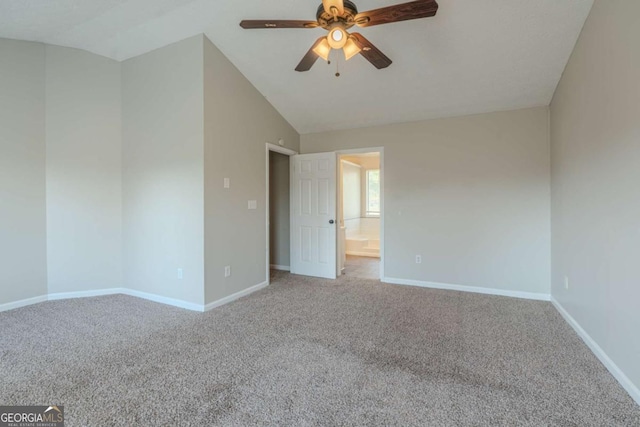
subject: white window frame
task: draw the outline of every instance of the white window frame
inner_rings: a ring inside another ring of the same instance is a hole
[[[364,217],[380,218],[381,212],[379,211],[375,212],[373,211],[369,211],[369,172],[373,172],[377,171],[380,181],[380,169],[366,169],[364,172],[365,190]]]

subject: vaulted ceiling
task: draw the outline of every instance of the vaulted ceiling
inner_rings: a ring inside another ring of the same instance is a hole
[[[548,105],[594,0],[439,0],[440,8],[436,17],[365,28],[358,30],[394,61],[388,69],[377,70],[359,55],[347,62],[335,55],[330,66],[320,59],[308,73],[298,73],[293,70],[313,42],[325,32],[321,29],[243,30],[237,24],[243,19],[291,19],[314,20],[319,0],[4,0],[0,4],[0,37],[43,42],[82,49],[121,61],[200,33],[205,33],[272,104],[301,133],[312,132]],[[404,1],[399,0],[354,0],[361,12]],[[342,76],[335,78],[336,64]]]

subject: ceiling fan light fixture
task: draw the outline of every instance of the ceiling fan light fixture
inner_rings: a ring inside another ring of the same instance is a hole
[[[354,56],[361,52],[361,48],[355,42],[352,37],[349,37],[343,49],[346,61],[350,59]]]
[[[339,26],[335,26],[337,27],[332,28],[329,33],[327,37],[327,41],[331,48],[336,49],[342,49],[346,44],[348,39],[348,35],[344,29]]]
[[[354,0],[321,0],[321,4],[316,8],[315,21],[301,20],[242,20],[239,25],[244,29],[263,29],[267,28],[280,29],[302,29],[321,28],[327,31],[314,42],[295,69],[299,72],[305,72],[310,70],[319,57],[330,62],[329,57],[332,49],[342,50],[347,60],[359,53],[377,69],[385,69],[393,62],[359,32],[348,33],[355,26],[366,27],[431,17],[435,16],[438,10],[437,0],[412,0],[402,3],[363,12],[359,12]]]
[[[322,58],[326,61],[328,61],[330,50],[331,52],[331,47],[328,42],[326,38],[325,38],[313,48],[313,52],[317,55]]]

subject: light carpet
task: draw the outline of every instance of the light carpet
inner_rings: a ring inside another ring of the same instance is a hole
[[[640,409],[559,315],[550,303],[475,294],[389,285],[370,280],[343,278],[336,281],[308,278],[277,272],[270,287],[207,313],[195,313],[123,295],[48,302],[0,314],[0,405],[64,405],[68,426],[155,425],[315,425],[482,426],[511,425],[552,426],[640,426]]]

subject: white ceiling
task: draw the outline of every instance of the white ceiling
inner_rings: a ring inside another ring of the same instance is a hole
[[[339,60],[341,77],[335,78],[335,62],[330,66],[320,59],[310,72],[298,73],[293,69],[323,30],[243,30],[237,25],[241,19],[314,19],[319,0],[3,0],[0,4],[0,37],[36,41],[79,48],[121,61],[200,33],[205,33],[256,87],[301,134],[312,132],[548,105],[594,0],[441,0],[437,17],[357,29],[395,62],[386,70],[377,70],[359,55],[347,62]],[[361,11],[403,2],[399,0],[354,0]]]

